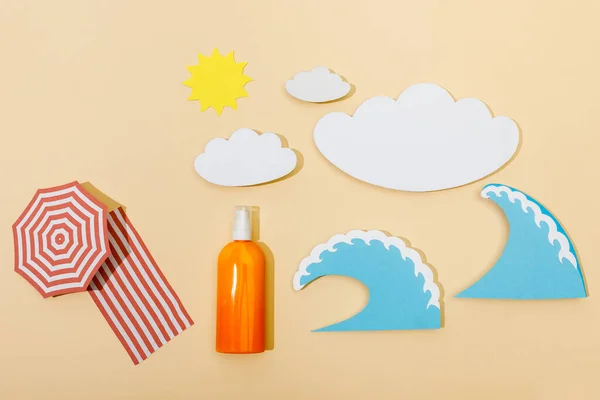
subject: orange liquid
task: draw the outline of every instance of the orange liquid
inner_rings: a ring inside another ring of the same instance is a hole
[[[217,301],[216,351],[223,353],[257,353],[265,351],[265,257],[259,246],[252,241],[235,241],[225,245],[218,258]]]

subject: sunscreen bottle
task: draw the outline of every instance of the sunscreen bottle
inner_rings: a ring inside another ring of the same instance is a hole
[[[216,351],[222,353],[234,353],[238,354],[259,353],[265,351],[265,257],[260,247],[252,241],[251,208],[244,206],[236,207],[232,241],[223,248],[218,257],[217,292]]]

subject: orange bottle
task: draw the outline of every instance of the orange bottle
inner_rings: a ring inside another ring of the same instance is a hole
[[[238,354],[259,353],[265,351],[265,257],[260,247],[255,243],[251,241],[250,207],[237,207],[235,217],[233,233],[233,241],[225,246],[220,253],[218,258],[217,293],[216,351],[222,353],[234,353]]]

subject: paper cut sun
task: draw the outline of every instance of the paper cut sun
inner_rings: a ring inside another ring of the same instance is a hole
[[[186,67],[192,76],[183,84],[193,89],[188,100],[199,100],[202,112],[210,107],[214,108],[219,116],[222,112],[224,107],[228,106],[233,109],[237,109],[236,99],[249,96],[243,86],[253,79],[242,74],[247,62],[236,63],[233,51],[224,56],[219,53],[218,49],[215,49],[210,57],[199,54],[198,58],[199,62],[197,65]]]

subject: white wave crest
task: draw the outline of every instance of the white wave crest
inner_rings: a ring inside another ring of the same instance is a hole
[[[325,243],[320,244],[313,248],[310,255],[302,260],[297,271],[294,276],[293,284],[294,290],[300,290],[304,286],[300,282],[301,277],[311,275],[307,270],[308,266],[319,263],[323,260],[320,257],[324,251],[332,252],[336,252],[335,245],[339,243],[344,243],[352,245],[352,239],[359,239],[369,245],[372,240],[381,241],[388,251],[391,245],[400,251],[401,256],[405,261],[407,257],[414,263],[414,272],[416,278],[420,273],[424,278],[423,292],[430,291],[431,295],[427,308],[432,305],[439,309],[440,305],[439,301],[440,291],[434,279],[433,271],[422,260],[419,253],[415,249],[408,247],[402,239],[392,236],[388,236],[383,232],[375,230],[366,231],[358,230],[354,230],[344,234],[338,234],[332,237]]]
[[[481,197],[488,199],[491,192],[498,197],[503,193],[507,194],[509,200],[513,203],[517,200],[521,203],[521,207],[524,213],[527,213],[529,209],[533,211],[536,225],[541,228],[541,223],[544,222],[549,227],[548,238],[549,243],[553,246],[555,241],[559,243],[560,249],[558,256],[560,262],[562,263],[563,259],[567,259],[577,270],[578,268],[577,259],[571,249],[569,241],[565,235],[557,230],[557,224],[551,216],[543,213],[538,204],[528,199],[525,194],[517,190],[501,185],[486,185],[481,193]]]

